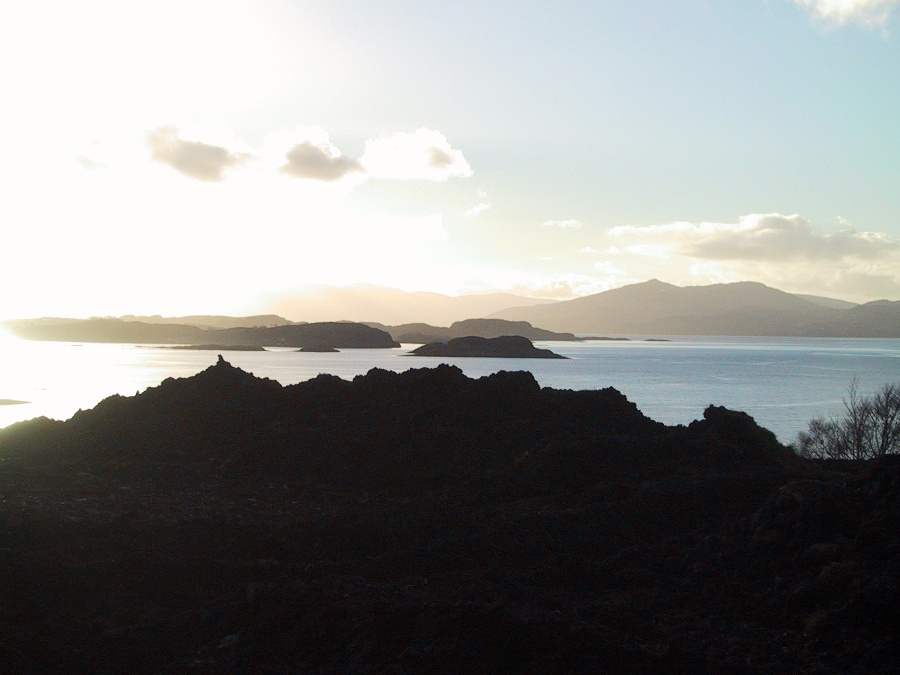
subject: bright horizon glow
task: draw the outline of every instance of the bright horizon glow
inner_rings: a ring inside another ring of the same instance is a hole
[[[454,295],[498,291],[562,300],[656,278],[679,286],[755,280],[786,291],[852,300],[900,299],[900,139],[895,131],[900,112],[899,0],[748,0],[742,3],[598,3],[550,8],[539,3],[431,6],[367,2],[162,0],[153,4],[89,0],[77,5],[53,0],[5,6],[0,12],[0,54],[8,65],[0,135],[4,148],[0,317],[221,314],[262,314],[272,293],[301,284],[368,284]]]

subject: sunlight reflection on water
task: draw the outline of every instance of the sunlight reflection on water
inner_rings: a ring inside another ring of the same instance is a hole
[[[900,340],[765,338],[678,338],[670,342],[642,342],[539,343],[571,360],[469,359],[441,359],[404,356],[414,345],[389,350],[373,349],[350,350],[329,354],[296,352],[287,348],[259,352],[223,352],[228,361],[256,375],[291,384],[310,379],[323,372],[350,379],[375,367],[398,371],[419,367],[433,367],[444,360],[459,366],[468,376],[477,377],[501,370],[530,370],[541,385],[567,389],[593,389],[612,386],[624,393],[648,416],[668,424],[687,423],[700,417],[709,403],[747,411],[786,442],[791,441],[812,417],[837,413],[852,378],[858,377],[861,391],[870,391],[886,381],[900,381]],[[153,346],[33,342],[0,335],[0,398],[27,401],[24,405],[0,405],[0,427],[41,415],[63,420],[113,394],[132,395],[171,377],[190,377],[216,362],[217,352],[169,349]]]

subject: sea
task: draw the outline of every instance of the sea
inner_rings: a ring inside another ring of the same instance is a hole
[[[742,337],[677,337],[662,341],[633,337],[627,341],[537,342],[536,346],[551,349],[568,360],[415,357],[408,354],[417,344],[391,349],[348,349],[335,353],[302,353],[289,349],[272,348],[262,352],[220,352],[227,361],[249,372],[289,385],[326,373],[349,379],[377,368],[401,372],[413,368],[432,368],[443,362],[455,365],[472,378],[504,370],[529,370],[542,386],[575,390],[614,387],[632,400],[645,415],[667,424],[687,424],[702,417],[703,411],[710,403],[746,412],[788,444],[816,417],[840,416],[850,385],[855,382],[860,393],[868,395],[887,382],[900,382],[900,339],[778,338]],[[165,346],[25,341],[4,335],[0,337],[0,428],[39,416],[63,420],[113,394],[134,395],[169,378],[189,377],[216,363],[219,352],[170,349]]]

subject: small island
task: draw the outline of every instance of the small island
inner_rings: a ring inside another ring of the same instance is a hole
[[[512,358],[539,358],[562,359],[568,358],[546,349],[536,348],[529,339],[521,336],[505,336],[493,338],[486,338],[474,336],[468,336],[452,339],[446,342],[435,342],[424,345],[409,353],[414,356],[453,357]]]
[[[260,352],[267,351],[264,347],[255,345],[229,345],[207,344],[200,344],[196,345],[179,345],[165,348],[180,350],[220,351],[233,351]]]

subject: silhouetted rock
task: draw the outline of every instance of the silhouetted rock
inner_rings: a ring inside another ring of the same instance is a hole
[[[447,342],[438,342],[426,344],[412,351],[410,355],[419,356],[452,357],[522,358],[552,358],[559,359],[566,358],[547,349],[536,348],[529,339],[519,336],[506,336],[494,338],[485,338],[473,336],[452,339]]]
[[[348,381],[327,374],[289,387],[248,374],[222,359],[193,378],[171,379],[134,397],[114,396],[62,423],[40,418],[0,431],[0,573],[0,659],[6,672],[176,673],[343,672],[896,673],[900,537],[900,461],[891,457],[867,464],[810,462],[799,458],[744,413],[713,406],[689,426],[669,427],[647,418],[617,390],[571,391],[541,388],[530,373],[504,372],[473,380],[451,365],[396,373],[377,369]]]

